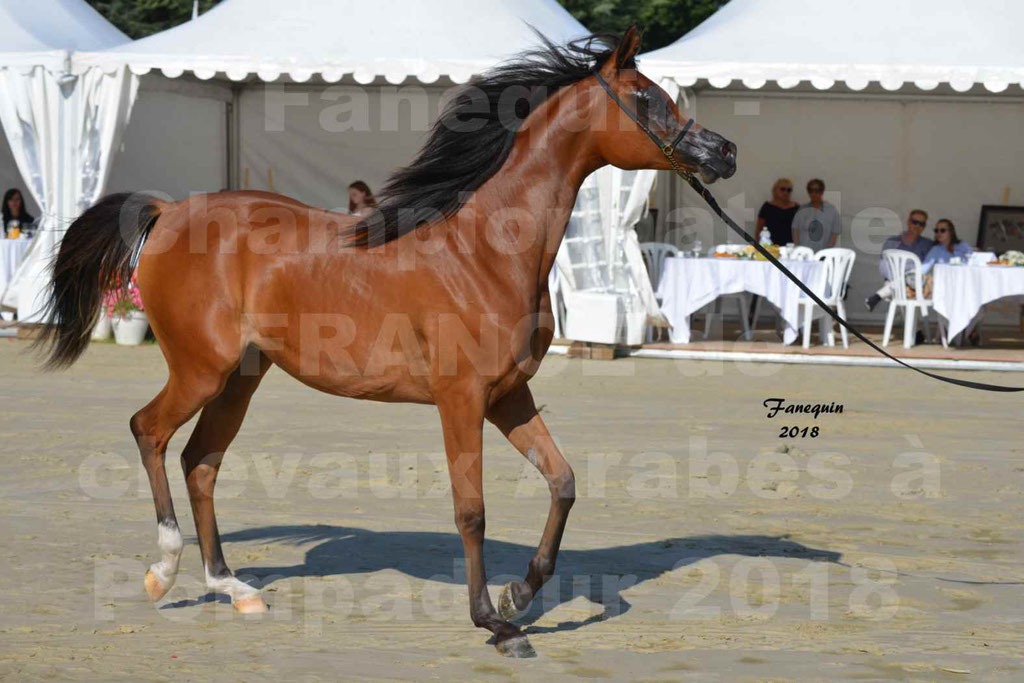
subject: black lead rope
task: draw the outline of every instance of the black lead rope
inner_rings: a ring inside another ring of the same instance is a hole
[[[675,156],[675,150],[694,122],[692,118],[687,121],[683,128],[670,145],[664,142],[640,120],[638,116],[625,105],[599,73],[595,73],[597,80],[617,105],[656,143],[668,160],[673,170],[687,182],[704,200],[717,216],[790,280],[806,295],[835,321],[871,348],[887,358],[904,367],[936,380],[972,389],[997,392],[1024,392],[1024,387],[1012,387],[952,378],[927,371],[910,364],[894,356],[872,341],[841,317],[794,274],[782,264],[752,236],[725,214],[714,197],[696,177],[681,166]]]

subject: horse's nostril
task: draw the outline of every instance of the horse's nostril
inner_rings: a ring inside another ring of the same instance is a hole
[[[727,141],[723,144],[721,151],[725,157],[735,157],[737,148],[735,144],[731,142]]]

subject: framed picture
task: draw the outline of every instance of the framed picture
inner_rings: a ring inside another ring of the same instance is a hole
[[[991,251],[998,255],[1010,250],[1024,251],[1024,207],[1020,206],[988,205],[983,205],[981,210],[977,246],[978,250]]]

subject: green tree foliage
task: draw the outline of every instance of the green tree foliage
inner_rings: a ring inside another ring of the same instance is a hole
[[[192,16],[193,0],[87,0],[91,5],[113,24],[133,39],[141,38],[172,27],[189,20]],[[200,0],[199,7],[200,13],[205,12],[217,4],[218,0]]]
[[[620,33],[637,21],[645,26],[644,50],[648,51],[673,42],[704,20],[725,4],[726,0],[558,0],[578,20],[591,31]],[[140,38],[187,21],[192,15],[193,0],[88,0],[91,5],[132,38]],[[204,12],[216,5],[219,0],[200,0],[200,13]]]
[[[633,23],[640,23],[645,27],[643,51],[649,51],[672,43],[710,16],[728,0],[558,0],[579,22],[594,32],[622,33]]]

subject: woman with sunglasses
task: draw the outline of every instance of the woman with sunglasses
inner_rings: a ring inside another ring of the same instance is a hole
[[[972,251],[971,247],[957,237],[954,224],[948,219],[944,218],[937,221],[934,229],[936,241],[926,255],[922,265],[922,275],[928,275],[936,263],[948,263],[952,258],[957,257],[964,261],[968,259]],[[926,292],[929,287],[925,286]]]
[[[772,185],[772,196],[771,200],[764,202],[758,213],[756,234],[760,233],[763,228],[767,227],[771,236],[772,243],[778,245],[785,245],[793,242],[792,229],[793,220],[799,207],[798,203],[792,200],[793,182],[787,178],[780,178]]]
[[[921,271],[923,296],[927,299],[931,299],[933,286],[933,277],[931,271],[936,263],[947,263],[956,256],[965,261],[971,254],[971,247],[957,238],[954,224],[948,219],[941,219],[936,222],[934,230],[936,237],[936,241],[923,259]],[[912,298],[915,296],[913,288],[908,284],[907,289],[908,296]]]

